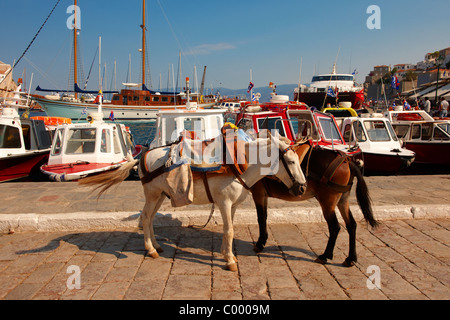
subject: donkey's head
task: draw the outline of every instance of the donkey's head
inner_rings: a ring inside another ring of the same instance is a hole
[[[306,190],[306,179],[301,167],[301,162],[295,148],[290,144],[290,140],[287,139],[278,135],[276,131],[273,135],[268,132],[262,132],[259,137],[266,135],[271,146],[270,149],[273,156],[271,159],[275,159],[274,163],[269,164],[273,175],[279,179],[288,187],[291,194],[295,196],[301,196]]]

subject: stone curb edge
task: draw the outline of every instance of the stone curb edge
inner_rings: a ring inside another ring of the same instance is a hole
[[[17,232],[43,232],[76,231],[113,230],[120,228],[134,228],[140,225],[140,212],[81,212],[79,213],[44,214],[0,214],[0,233]],[[417,205],[403,206],[380,206],[374,207],[374,216],[378,221],[401,219],[435,219],[450,218],[450,208],[446,205]],[[289,223],[312,223],[325,222],[320,208],[288,207],[270,209],[268,221],[272,224],[278,223],[282,224]],[[189,210],[183,211],[176,211],[172,213],[158,213],[154,221],[154,226],[203,226],[209,218],[209,210]],[[236,211],[234,224],[257,224],[255,209],[248,208]],[[351,206],[352,213],[357,221],[363,221],[363,216],[358,206]],[[216,209],[210,224],[223,225],[220,213]],[[338,218],[342,223],[342,217],[337,213]]]

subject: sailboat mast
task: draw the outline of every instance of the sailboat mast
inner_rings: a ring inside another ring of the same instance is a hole
[[[77,84],[78,77],[77,68],[78,70],[77,61],[77,50],[78,52],[77,45],[77,34],[78,32],[77,27],[78,23],[77,18],[78,13],[77,12],[77,0],[74,0],[74,8],[75,12],[74,17],[74,26],[73,30],[74,34],[74,79],[74,90]],[[78,97],[78,95],[76,91],[75,93],[75,99],[79,98]]]
[[[145,62],[146,52],[146,0],[143,0],[143,14],[142,31],[142,89],[144,90],[146,82],[146,66]]]

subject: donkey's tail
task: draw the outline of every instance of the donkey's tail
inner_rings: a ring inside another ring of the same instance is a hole
[[[78,184],[81,185],[91,186],[95,186],[98,191],[98,198],[105,192],[113,186],[122,182],[127,179],[133,167],[135,167],[139,162],[139,160],[130,161],[122,166],[117,170],[112,171],[90,177],[79,180]]]
[[[350,162],[350,168],[353,175],[356,176],[357,180],[356,195],[358,204],[361,210],[366,221],[374,228],[378,227],[378,223],[374,218],[372,206],[372,201],[370,197],[368,188],[360,169],[354,162]]]

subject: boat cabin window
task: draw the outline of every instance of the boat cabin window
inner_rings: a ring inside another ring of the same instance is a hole
[[[413,124],[412,131],[412,139],[420,139],[421,137],[421,126],[418,124],[414,125]]]
[[[55,133],[54,138],[54,142],[52,150],[52,156],[59,155],[62,153],[63,145],[63,141],[64,129],[58,129]]]
[[[424,123],[422,126],[422,140],[427,141],[432,139],[433,131],[433,124],[431,123]]]
[[[347,124],[344,129],[343,133],[344,141],[348,143],[351,142],[350,140],[351,134],[351,125],[349,124]],[[354,138],[352,135],[352,141],[353,139]]]
[[[355,139],[359,142],[363,142],[367,141],[367,138],[364,130],[361,123],[359,121],[355,121],[354,123],[353,121],[353,128],[355,137],[352,139],[357,138]]]
[[[352,76],[338,75],[326,75],[322,76],[314,76],[312,80],[312,82],[325,81],[353,81],[354,79],[354,77]]]
[[[409,131],[410,126],[408,125],[394,125],[394,130],[397,137],[398,138],[403,139],[407,138],[407,135]]]
[[[332,120],[331,118],[325,118],[319,117],[319,122],[322,128],[322,131],[326,140],[337,140],[341,141],[339,131],[335,124]]]
[[[111,135],[110,130],[107,129],[103,129],[102,131],[101,144],[100,151],[103,153],[111,153]]]
[[[230,123],[235,124],[237,116],[237,114],[233,113],[228,113],[230,114],[225,114],[224,117],[224,123]]]
[[[386,127],[385,122],[381,121],[364,121],[364,126],[367,132],[368,136],[371,141],[390,141],[390,137],[388,131]]]
[[[159,102],[160,98],[159,100],[159,97],[153,97],[153,102]]]
[[[450,134],[450,123],[442,123],[437,125],[439,126],[439,127],[443,129],[443,130],[449,134]]]
[[[32,130],[30,125],[28,124],[22,124],[22,129],[24,141],[26,151],[27,150],[31,150],[31,130]]]
[[[436,126],[434,130],[433,140],[437,140],[446,141],[450,140],[450,137],[447,132],[442,129],[442,127],[438,126]]]
[[[162,97],[162,102],[168,102],[168,97]]]
[[[113,95],[113,101],[120,101],[120,96],[119,95],[115,95],[114,97]]]
[[[95,149],[96,133],[95,129],[84,128],[82,129],[70,129],[68,133],[68,139],[66,151],[67,154],[77,154],[94,153]]]
[[[0,148],[8,148],[14,149],[23,147],[22,146],[22,145],[20,137],[20,132],[19,128],[14,127],[6,125],[0,125]]]
[[[387,122],[386,125],[392,138],[394,141],[398,141],[397,135],[396,134],[390,122]]]
[[[205,119],[203,118],[184,118],[183,121],[183,129],[194,133],[194,139],[205,140],[206,140],[205,127]],[[181,131],[183,130],[178,130]],[[180,133],[182,132],[177,132]]]
[[[121,145],[121,144],[117,130],[113,130],[113,134],[114,152],[116,154],[120,154],[122,152]]]
[[[260,118],[256,121],[258,121],[258,131],[260,131],[266,129],[271,131],[272,130],[277,130],[281,136],[285,137],[286,136],[284,128],[282,119],[281,117],[277,117],[271,118],[265,117],[267,118]]]
[[[247,131],[253,129],[253,126],[252,121],[253,120],[244,118],[240,120],[238,126],[237,124],[238,128],[239,128],[246,132]]]

